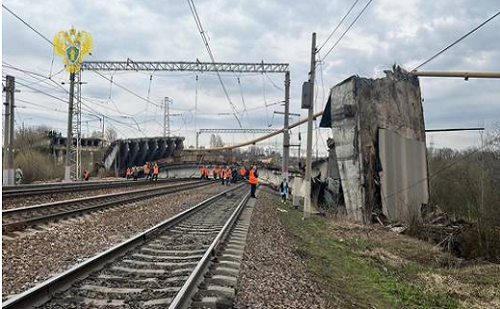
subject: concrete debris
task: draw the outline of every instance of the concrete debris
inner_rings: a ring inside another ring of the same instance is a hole
[[[321,123],[327,123],[332,128],[333,139],[329,141],[330,152],[329,163],[329,178],[326,197],[331,206],[344,208],[348,218],[355,221],[368,223],[373,221],[372,213],[383,215],[390,221],[410,221],[413,216],[420,216],[418,212],[422,204],[428,204],[427,167],[425,145],[425,130],[418,77],[395,66],[392,71],[386,71],[386,77],[377,79],[364,78],[353,76],[331,88],[329,102],[323,116],[331,118]]]

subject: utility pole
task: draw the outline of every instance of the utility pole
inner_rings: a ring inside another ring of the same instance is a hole
[[[198,148],[198,139],[197,122],[197,118],[198,100],[198,75],[196,75],[195,95],[195,114],[194,116],[195,128],[196,139],[195,144],[197,150]]]
[[[13,157],[14,128],[14,109],[15,105],[14,101],[15,85],[15,76],[6,75],[6,84],[4,90],[6,92],[6,96],[5,127],[5,136],[4,141],[6,150],[5,155],[5,161],[3,173],[3,185],[15,185],[15,177]]]
[[[72,137],[73,125],[73,107],[74,95],[75,77],[75,73],[70,73],[70,81],[69,98],[68,113],[67,132],[66,151],[65,164],[65,168],[64,181],[71,181],[71,155],[73,139]]]
[[[169,97],[165,97],[164,100],[164,126],[163,137],[170,137],[170,132],[171,134],[170,127],[170,107],[171,100]]]
[[[290,146],[289,127],[289,118],[290,84],[290,73],[288,70],[285,74],[285,82],[284,80],[285,88],[285,98],[284,125],[283,144],[283,148],[282,177],[288,179],[289,163],[289,150]]]
[[[299,130],[298,135],[298,139],[299,143],[298,148],[298,163],[300,166],[301,154],[301,134]]]
[[[102,124],[101,141],[101,148],[105,147],[104,146],[105,134],[105,118],[103,114],[102,119]]]
[[[312,37],[311,60],[311,65],[309,77],[309,89],[308,98],[309,102],[308,111],[307,139],[306,160],[305,190],[304,211],[303,218],[309,218],[312,212],[311,207],[311,180],[312,168],[311,164],[312,150],[313,117],[314,111],[314,87],[315,73],[316,61],[315,57],[316,53],[316,33],[312,33]]]

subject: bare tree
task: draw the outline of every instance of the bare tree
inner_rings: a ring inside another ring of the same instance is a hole
[[[118,136],[118,135],[115,129],[109,126],[108,127],[106,130],[105,138],[107,141],[108,142],[112,142],[116,140]]]
[[[213,148],[220,147],[224,146],[224,144],[221,137],[220,136],[215,134],[211,134],[210,139],[210,147]]]
[[[102,136],[102,132],[98,131],[92,131],[91,135],[89,136],[92,138],[101,138]]]

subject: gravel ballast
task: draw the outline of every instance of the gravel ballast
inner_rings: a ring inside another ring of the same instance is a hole
[[[86,216],[60,222],[36,231],[30,231],[12,240],[2,239],[3,248],[2,253],[2,297],[22,292],[54,275],[62,272],[72,266],[155,225],[177,213],[229,188],[228,187],[217,184],[145,200],[101,212],[92,213]]]
[[[131,180],[130,186],[102,189],[68,192],[49,194],[31,195],[22,197],[8,198],[2,200],[2,210],[12,209],[13,208],[29,206],[58,201],[81,198],[99,195],[131,191],[132,190],[138,190],[150,188],[161,185],[173,185],[178,184],[181,182],[163,183],[156,183],[152,182],[149,184],[145,184],[135,185]]]
[[[286,232],[278,216],[278,207],[285,209],[280,202],[280,198],[265,187],[259,191],[249,230],[243,261],[240,270],[240,277],[238,281],[236,308],[327,308],[323,292],[307,271],[304,263],[296,253],[297,249],[293,241],[287,237]]]

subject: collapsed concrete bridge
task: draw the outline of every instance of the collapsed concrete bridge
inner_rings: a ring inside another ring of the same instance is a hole
[[[333,138],[329,143],[330,152],[329,189],[336,201],[333,206],[343,209],[350,219],[362,222],[371,222],[374,215],[381,215],[392,221],[409,221],[419,219],[421,206],[428,203],[429,196],[424,121],[421,95],[418,77],[395,66],[392,71],[385,71],[387,77],[375,79],[353,76],[334,86],[331,91],[320,126],[332,128]]]
[[[126,168],[132,166],[141,166],[146,162],[152,162],[172,157],[179,154],[184,148],[184,137],[150,137],[146,138],[122,139],[114,141],[108,148],[105,153],[103,161],[103,167],[107,170],[114,170],[116,176],[123,174]]]

